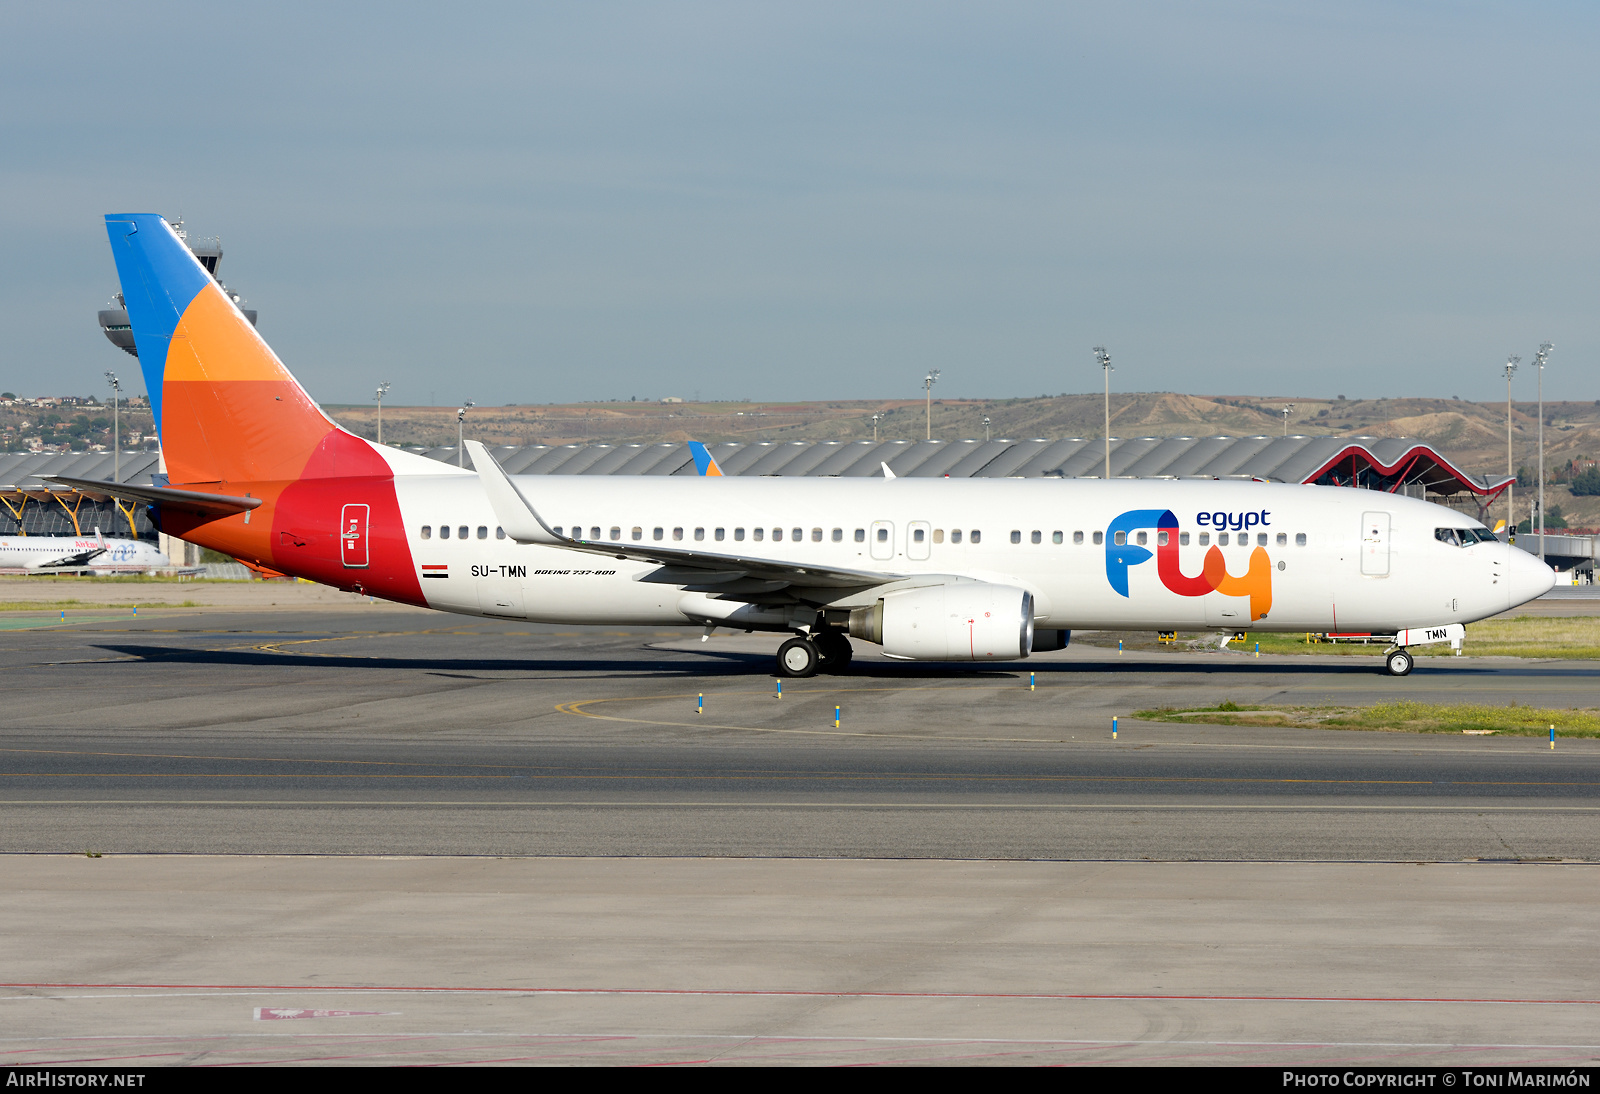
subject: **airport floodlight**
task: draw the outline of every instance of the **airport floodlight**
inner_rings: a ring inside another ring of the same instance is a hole
[[[982,423],[985,429],[985,440],[987,443],[990,439],[990,433],[991,419],[987,416],[982,418]]]
[[[935,369],[929,371],[925,377],[924,384],[927,403],[927,422],[926,437],[931,441],[931,388],[938,380],[940,376],[940,370]]]
[[[112,370],[106,370],[104,374],[113,392],[113,447],[114,461],[113,482],[120,482],[120,435],[119,420],[120,382],[118,377]]]
[[[377,403],[377,442],[381,447],[383,443],[382,424],[382,407],[384,397],[392,386],[390,382],[384,381],[378,386],[375,392],[375,399]]]
[[[1284,406],[1280,412],[1283,418],[1283,435],[1286,436],[1287,426],[1294,409],[1294,404],[1290,403]]]
[[[1098,362],[1104,370],[1105,382],[1105,478],[1109,480],[1111,476],[1110,437],[1109,416],[1109,377],[1113,367],[1111,363],[1111,357],[1104,346],[1095,346],[1093,351]]]
[[[880,421],[884,416],[882,413],[876,413],[871,416],[871,420],[873,424],[873,440],[875,444],[878,440],[878,425]]]
[[[1539,546],[1539,559],[1545,561],[1545,472],[1544,423],[1542,395],[1542,378],[1547,359],[1554,347],[1552,343],[1545,342],[1540,344],[1536,354],[1535,363],[1538,370],[1538,449],[1539,469],[1538,476]]]
[[[1504,367],[1507,390],[1507,475],[1514,480],[1507,486],[1507,537],[1508,542],[1515,536],[1514,502],[1515,472],[1513,465],[1512,414],[1511,380],[1519,365],[1521,358],[1517,355],[1509,355]]]
[[[458,427],[458,466],[464,468],[465,464],[464,449],[464,419],[466,411],[476,405],[474,401],[466,400],[457,411]]]

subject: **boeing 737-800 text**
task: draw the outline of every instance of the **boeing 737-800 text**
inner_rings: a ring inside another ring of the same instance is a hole
[[[161,530],[267,568],[370,595],[464,614],[551,622],[722,627],[791,633],[777,653],[780,673],[803,676],[849,663],[852,638],[881,645],[889,657],[996,662],[1063,646],[1073,628],[1148,630],[1364,631],[1398,635],[1386,661],[1390,673],[1410,672],[1412,644],[1459,640],[1463,626],[1540,595],[1554,584],[1551,570],[1456,511],[1405,497],[1340,487],[1174,480],[974,480],[894,478],[852,479],[508,477],[483,445],[468,440],[472,472],[358,438],[325,416],[161,216],[108,215],[107,227],[161,441],[166,481],[146,488],[56,479],[147,504]]]

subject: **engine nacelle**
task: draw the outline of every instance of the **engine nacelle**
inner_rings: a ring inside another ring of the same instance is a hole
[[[1031,594],[1019,588],[986,583],[972,582],[914,589],[887,595],[871,607],[851,611],[849,633],[854,637],[880,644],[889,657],[922,660],[1006,660],[1026,658],[1033,647],[1033,600]]]

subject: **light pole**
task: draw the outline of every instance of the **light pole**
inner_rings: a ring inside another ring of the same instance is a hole
[[[1545,460],[1543,436],[1542,377],[1548,355],[1553,349],[1553,343],[1540,343],[1535,362],[1538,368],[1538,397],[1539,419],[1538,429],[1539,473],[1538,501],[1539,515],[1539,556],[1541,561],[1545,561],[1545,530],[1546,526],[1544,484],[1545,480]]]
[[[982,420],[985,430],[985,439],[986,443],[990,441],[990,433],[991,419],[986,415]]]
[[[386,381],[381,383],[376,390],[375,397],[377,404],[377,443],[380,447],[383,443],[382,420],[382,408],[384,396],[391,387],[391,383]]]
[[[875,444],[878,440],[878,425],[884,414],[876,413],[871,416],[871,420],[873,424],[873,440]]]
[[[120,482],[120,438],[119,419],[120,381],[114,372],[106,370],[105,375],[113,392],[113,441],[114,465],[113,482]]]
[[[1283,436],[1286,436],[1288,422],[1294,409],[1294,404],[1290,403],[1285,405],[1280,412],[1283,418]]]
[[[1507,472],[1512,481],[1508,484],[1507,491],[1508,500],[1507,523],[1507,543],[1514,539],[1516,532],[1514,517],[1514,497],[1515,477],[1512,435],[1512,413],[1511,380],[1520,362],[1520,356],[1510,354],[1504,367],[1507,386]]]
[[[926,438],[931,440],[931,388],[938,381],[941,371],[936,369],[928,371],[924,381],[927,403],[926,411],[927,415]]]
[[[465,464],[464,447],[464,419],[466,411],[476,405],[473,401],[467,399],[457,411],[458,425],[458,466],[464,468]]]
[[[1111,357],[1103,346],[1096,346],[1093,350],[1097,360],[1104,370],[1105,380],[1105,477],[1108,481],[1111,476],[1111,466],[1109,424],[1109,377],[1112,370]]]

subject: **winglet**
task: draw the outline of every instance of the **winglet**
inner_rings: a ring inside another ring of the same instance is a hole
[[[519,543],[563,544],[571,541],[556,535],[543,521],[481,442],[468,439],[464,444],[481,481],[497,520],[510,538]]]
[[[882,469],[884,478],[887,480],[892,480],[897,477],[886,462],[881,462]]]
[[[697,441],[689,441],[688,446],[695,463],[699,475],[703,477],[723,477],[723,473],[718,464],[705,445]]]

